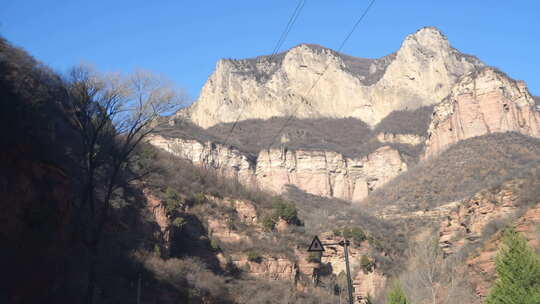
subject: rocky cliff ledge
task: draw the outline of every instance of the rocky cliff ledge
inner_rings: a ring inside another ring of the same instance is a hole
[[[263,56],[252,59],[235,60],[225,59],[219,61],[214,72],[204,86],[197,101],[186,110],[178,114],[205,128],[221,123],[232,122],[238,119],[266,119],[274,117],[293,115],[299,118],[317,118],[324,117],[339,118],[350,117],[359,118],[370,126],[374,126],[393,111],[405,109],[412,110],[421,106],[436,104],[449,94],[451,88],[459,77],[483,65],[477,58],[462,54],[450,46],[446,37],[437,28],[427,27],[407,36],[400,48],[396,53],[377,59],[367,59],[348,56],[317,45],[302,44],[275,56]],[[290,109],[296,109],[293,114]]]
[[[484,68],[464,76],[455,86],[448,97],[435,107],[432,121],[428,130],[428,139],[426,143],[425,158],[437,155],[449,146],[461,140],[490,133],[513,131],[535,137],[540,137],[540,113],[536,107],[534,99],[528,91],[523,81],[514,81],[501,72],[493,68]]]
[[[335,152],[319,151],[276,149],[261,151],[256,160],[249,157],[237,149],[210,142],[203,143],[193,140],[186,140],[178,138],[168,138],[158,135],[154,135],[148,140],[151,144],[172,154],[188,160],[197,165],[217,170],[230,177],[236,177],[245,185],[254,186],[279,193],[285,191],[286,185],[293,185],[306,192],[318,195],[356,201],[361,200],[367,196],[369,192],[381,186],[394,177],[407,170],[407,164],[398,151],[388,146],[381,147],[366,156],[358,158],[349,158]]]

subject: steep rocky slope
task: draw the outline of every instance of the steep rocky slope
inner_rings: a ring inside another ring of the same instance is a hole
[[[450,95],[435,107],[432,120],[428,132],[428,139],[426,143],[425,157],[430,157],[436,155],[449,146],[461,140],[490,133],[514,131],[534,137],[540,137],[540,114],[534,100],[523,81],[514,81],[501,72],[493,68],[484,68],[465,76],[453,87]]]
[[[525,179],[518,179],[507,182],[498,187],[484,190],[463,201],[451,211],[441,223],[440,228],[440,246],[448,254],[460,254],[466,258],[467,272],[470,277],[476,293],[480,299],[484,298],[487,294],[491,285],[495,278],[495,258],[499,244],[500,230],[508,225],[515,225],[516,229],[524,235],[532,247],[540,251],[540,200],[537,195],[539,185],[538,172]]]
[[[302,44],[276,56],[266,56],[242,60],[220,60],[217,64],[216,69],[203,88],[197,101],[188,109],[178,114],[187,118],[205,129],[219,123],[250,119],[267,119],[272,117],[293,115],[299,118],[314,118],[327,117],[336,118],[351,117],[358,118],[372,127],[393,111],[407,109],[412,110],[422,106],[435,104],[448,95],[452,86],[460,76],[483,65],[479,60],[474,57],[462,54],[451,47],[446,37],[437,29],[428,27],[408,36],[396,53],[379,59],[364,59],[347,56],[319,46]]]
[[[365,203],[378,209],[393,208],[400,210],[417,211],[426,210],[468,197],[483,189],[496,186],[508,180],[527,174],[540,164],[540,140],[517,133],[493,133],[461,141],[444,151],[436,157],[422,162],[370,194]]]
[[[407,169],[407,164],[398,151],[388,146],[381,147],[364,157],[356,158],[349,158],[335,152],[321,151],[274,149],[260,152],[256,160],[252,159],[237,149],[210,142],[203,143],[193,140],[185,140],[178,138],[166,138],[155,134],[148,141],[153,145],[182,158],[187,159],[197,165],[218,170],[230,177],[234,177],[246,185],[272,191],[278,193],[282,193],[287,185],[292,185],[313,194],[357,201],[362,200],[372,191]]]

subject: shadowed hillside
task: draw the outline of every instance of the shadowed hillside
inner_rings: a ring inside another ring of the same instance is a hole
[[[228,144],[254,156],[272,144],[272,147],[282,145],[293,150],[319,150],[339,152],[349,157],[354,157],[366,155],[383,145],[376,137],[380,133],[409,134],[424,136],[427,131],[432,111],[432,106],[420,108],[414,111],[396,111],[391,114],[372,130],[369,126],[360,120],[355,118],[335,119],[324,118],[318,119],[301,119],[293,118],[289,122],[287,118],[277,117],[266,120],[240,120],[231,132],[233,124],[229,123],[220,124],[206,129],[201,128],[186,121],[177,120],[173,126],[165,122],[161,123],[156,130],[161,135],[168,137],[174,137],[224,143],[226,139]],[[417,158],[421,151],[421,145],[415,146],[404,144],[391,144],[410,157]],[[285,124],[286,126],[280,134],[279,132]],[[276,137],[276,133],[281,135]]]
[[[517,177],[540,165],[540,140],[516,133],[499,133],[469,139],[460,142],[446,151],[436,158],[420,164],[401,175],[380,189],[373,192],[365,202],[371,206],[376,208],[394,205],[405,211],[413,211],[432,208],[442,204],[464,198],[482,189],[498,185],[507,180]]]

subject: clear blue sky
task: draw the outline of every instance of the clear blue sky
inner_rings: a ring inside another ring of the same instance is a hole
[[[0,13],[0,34],[16,45],[24,48],[38,59],[59,71],[64,71],[69,67],[82,61],[94,64],[98,69],[106,71],[130,71],[141,68],[164,74],[180,86],[186,88],[192,98],[196,98],[219,58],[244,58],[270,54],[298,0],[162,1],[117,0],[99,1],[56,0],[52,1],[24,0],[1,0]],[[347,54],[364,57],[379,57],[397,50],[405,36],[424,26],[436,26],[446,34],[453,46],[464,52],[476,55],[486,63],[500,68],[514,78],[526,80],[533,95],[540,95],[540,1],[505,1],[459,0],[449,1],[419,0],[415,1],[377,0],[371,10],[342,51]],[[284,45],[285,49],[303,42],[314,43],[336,49],[368,3],[368,0],[307,0],[307,4]]]

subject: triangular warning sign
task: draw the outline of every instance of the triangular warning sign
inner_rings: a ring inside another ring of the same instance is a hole
[[[308,249],[308,252],[320,252],[325,251],[325,250],[321,242],[318,237],[319,236],[315,236],[311,244]]]

